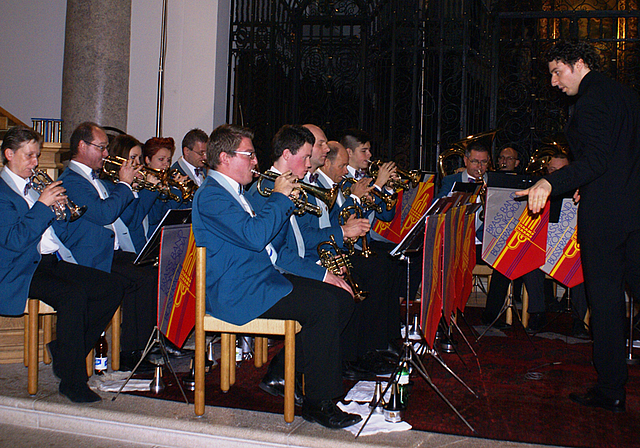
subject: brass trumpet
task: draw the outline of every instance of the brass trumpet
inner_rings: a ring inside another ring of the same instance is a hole
[[[333,206],[337,198],[338,191],[338,187],[336,186],[329,190],[302,182],[297,183],[300,193],[298,197],[292,196],[290,198],[296,206],[295,214],[300,215],[308,212],[318,216],[322,216],[322,210],[319,206],[309,203],[308,198],[308,193],[324,202],[330,210]],[[257,182],[257,190],[259,194],[266,197],[270,195],[272,190],[268,188],[262,188],[262,180],[267,179],[275,181],[279,175],[271,171],[267,171],[263,173],[252,169],[252,173],[260,177]]]
[[[362,212],[361,208],[356,205],[352,205],[346,207],[340,211],[339,217],[340,225],[344,225],[350,216],[352,209],[357,218],[362,218]],[[376,255],[368,246],[367,236],[366,234],[360,237],[362,249],[361,254],[363,257],[368,258]],[[355,244],[358,238],[354,239],[349,239],[345,240],[345,244],[347,245],[348,249],[348,255],[353,255],[355,252]]]
[[[402,189],[407,190],[411,187],[416,188],[422,179],[422,172],[419,170],[404,170],[396,166],[396,172],[401,179],[390,179],[388,183],[390,188],[397,190]],[[372,178],[376,178],[383,163],[381,160],[370,161],[368,168],[368,173]]]
[[[138,170],[145,178],[135,178],[131,187],[135,192],[145,189],[159,192],[162,196],[162,200],[173,200],[180,203],[182,199],[177,195],[171,192],[170,187],[169,170],[159,170],[143,166]],[[121,167],[128,159],[117,156],[110,156],[105,158],[102,170],[113,182],[119,182],[119,171]],[[160,181],[156,184],[145,179],[149,175],[153,175]],[[173,181],[173,186],[180,183]]]
[[[87,209],[86,205],[80,207],[75,204],[67,197],[65,201],[58,201],[51,206],[52,211],[56,214],[56,220],[65,220],[67,215],[65,210],[68,209],[70,213],[70,222],[75,221],[83,215]],[[29,179],[29,187],[40,193],[45,189],[45,187],[52,183],[53,181],[49,175],[45,171],[37,169],[32,169],[32,175]]]
[[[374,188],[369,193],[381,199],[385,204],[387,211],[389,211],[395,208],[397,203],[398,195],[395,191],[393,194],[387,194]],[[340,185],[341,190],[344,196],[347,197],[351,194],[351,187],[346,185],[347,183],[352,185],[357,182],[354,178],[348,177],[344,177]],[[370,210],[374,210],[379,213],[382,213],[382,208],[366,196],[361,199],[363,208]]]
[[[168,185],[177,189],[181,192],[182,201],[188,201],[192,200],[194,195],[198,188],[198,186],[193,180],[189,179],[185,180],[187,181],[180,182],[174,179],[175,175],[180,173],[178,169],[174,169],[169,172],[166,180]]]
[[[340,250],[335,240],[333,235],[330,236],[330,241],[321,242],[317,247],[317,251],[322,265],[324,267],[334,274],[340,276],[344,276],[344,278],[351,287],[354,295],[354,302],[360,302],[368,298],[368,292],[360,290],[359,286],[353,279],[350,272],[352,265],[347,255]],[[330,249],[324,247],[328,246]],[[344,267],[344,273],[342,272]]]

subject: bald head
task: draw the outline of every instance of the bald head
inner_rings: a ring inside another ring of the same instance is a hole
[[[314,172],[318,168],[324,165],[329,149],[327,142],[327,138],[323,130],[318,126],[311,124],[305,124],[304,127],[311,131],[315,138],[315,143],[313,146],[311,158],[310,160],[311,164],[310,172]]]
[[[325,164],[320,169],[336,183],[338,183],[348,172],[347,168],[349,161],[349,156],[347,151],[343,145],[336,141],[329,141],[327,145],[330,150],[326,157]]]

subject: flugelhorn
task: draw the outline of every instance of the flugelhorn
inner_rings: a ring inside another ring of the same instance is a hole
[[[360,207],[356,205],[351,205],[344,208],[340,211],[339,217],[340,225],[344,225],[352,213],[351,212],[353,209],[353,214],[355,214],[356,218],[362,218],[362,211]],[[371,251],[368,245],[367,236],[366,234],[359,238],[360,239],[362,248],[361,255],[366,258],[376,255],[375,252]],[[355,244],[358,238],[352,239],[345,239],[345,243],[349,251],[347,255],[353,255],[355,252]]]
[[[368,297],[368,292],[360,290],[359,286],[352,277],[351,272],[352,265],[347,255],[340,250],[332,234],[329,241],[322,242],[317,246],[317,250],[321,263],[321,265],[337,276],[343,276],[352,289],[355,302],[360,302],[364,300]]]
[[[168,170],[159,170],[151,168],[145,166],[141,166],[139,172],[145,178],[140,178],[136,177],[131,187],[135,192],[145,189],[152,191],[159,192],[162,196],[162,200],[172,200],[179,202],[182,200],[179,196],[171,192],[169,183],[169,174]],[[117,156],[110,156],[103,159],[103,171],[113,182],[119,182],[119,172],[120,168],[128,159]],[[146,179],[151,174],[160,181],[156,184],[152,183]]]
[[[319,206],[309,203],[308,198],[308,193],[324,202],[330,210],[333,206],[337,198],[338,191],[338,187],[336,186],[329,190],[302,182],[296,182],[300,192],[298,197],[294,196],[290,197],[296,206],[295,214],[300,215],[308,212],[318,216],[322,216],[322,210]],[[252,173],[259,176],[256,187],[259,194],[263,196],[269,196],[273,190],[262,187],[262,179],[268,179],[274,181],[280,176],[272,171],[267,171],[263,173],[252,169]]]
[[[386,209],[389,211],[395,208],[397,203],[398,195],[395,191],[393,194],[388,194],[375,188],[373,188],[369,193],[381,199],[385,204]],[[344,177],[340,185],[343,195],[347,198],[351,193],[351,188],[348,184],[352,185],[358,181],[351,177]],[[382,213],[382,208],[366,196],[364,196],[361,200],[363,208],[373,210],[379,213]]]
[[[57,201],[50,207],[55,214],[57,220],[66,220],[66,209],[68,209],[70,213],[69,221],[72,222],[78,219],[85,213],[87,206],[82,206],[80,207],[75,204],[67,196],[66,200]],[[45,171],[37,169],[32,169],[32,175],[29,179],[29,187],[40,193],[50,184],[54,181],[51,178]]]
[[[402,189],[407,190],[409,187],[416,188],[422,179],[422,172],[419,170],[404,170],[396,166],[396,173],[401,179],[390,179],[388,183],[390,188],[395,190]],[[368,173],[372,178],[376,178],[383,163],[381,160],[370,161],[368,168]]]

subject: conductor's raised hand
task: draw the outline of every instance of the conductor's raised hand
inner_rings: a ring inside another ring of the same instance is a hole
[[[538,182],[528,189],[515,192],[515,195],[519,197],[528,196],[528,207],[531,212],[535,214],[539,213],[544,207],[552,190],[551,184],[546,179],[540,179]]]

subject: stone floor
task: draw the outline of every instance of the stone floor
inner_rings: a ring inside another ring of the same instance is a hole
[[[70,402],[57,392],[58,380],[54,377],[51,366],[40,363],[39,392],[33,397],[27,393],[27,369],[21,364],[0,365],[0,447],[101,447],[231,447],[282,447],[286,446],[305,447],[389,447],[400,448],[457,446],[463,448],[536,446],[531,445],[416,431],[412,431],[364,436],[356,440],[352,434],[343,430],[330,430],[296,417],[293,423],[286,424],[281,415],[212,407],[207,407],[204,416],[197,418],[191,405],[123,394],[113,401],[114,394],[101,392],[102,402],[86,405],[78,405]],[[472,294],[468,306],[481,306],[484,302],[484,294]]]

